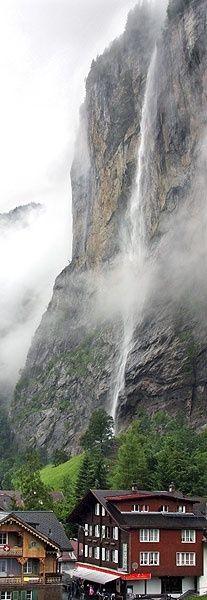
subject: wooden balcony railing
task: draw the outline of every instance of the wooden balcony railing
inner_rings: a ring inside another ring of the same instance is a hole
[[[44,576],[46,577],[41,576],[29,575],[28,576],[24,574],[23,579],[21,575],[16,576],[12,576],[0,577],[0,589],[4,586],[27,586],[31,584],[39,585],[50,584],[54,585],[55,584],[61,584],[62,579],[62,575],[60,574],[52,573],[48,573]]]
[[[0,555],[1,559],[3,557],[15,556],[20,557],[23,555],[23,547],[16,546],[10,547],[10,549],[5,550],[1,545],[0,548]]]

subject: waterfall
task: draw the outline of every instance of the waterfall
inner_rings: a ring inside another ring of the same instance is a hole
[[[132,194],[130,205],[126,221],[125,233],[123,243],[122,257],[123,267],[123,277],[125,278],[126,290],[131,289],[131,300],[127,303],[122,315],[123,325],[123,336],[119,354],[111,405],[111,415],[115,420],[118,405],[119,395],[124,389],[125,383],[125,371],[128,355],[133,346],[133,335],[135,326],[141,318],[142,308],[144,297],[142,292],[139,303],[137,297],[138,285],[142,286],[142,277],[146,261],[146,242],[145,211],[147,192],[149,188],[150,150],[150,134],[156,114],[157,101],[156,84],[157,46],[155,46],[151,59],[148,71],[146,85],[144,100],[142,110],[140,129],[140,143],[138,152],[137,169],[135,188]]]

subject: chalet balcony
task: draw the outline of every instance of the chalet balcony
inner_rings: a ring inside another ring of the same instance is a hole
[[[19,575],[13,576],[0,576],[0,589],[11,587],[21,586],[21,587],[25,585],[28,589],[28,585],[35,585],[35,587],[39,585],[60,585],[62,580],[62,575],[58,573],[57,574],[53,573],[48,573],[44,576],[34,576],[36,575],[24,576]]]
[[[23,555],[23,547],[13,545],[15,546],[0,546],[0,557],[3,558],[12,557],[10,556],[17,557],[22,557]]]

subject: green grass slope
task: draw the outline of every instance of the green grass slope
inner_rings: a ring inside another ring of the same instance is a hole
[[[72,458],[68,461],[57,466],[56,467],[52,465],[48,465],[42,469],[40,473],[43,483],[49,487],[56,491],[60,490],[64,477],[68,476],[71,478],[71,482],[75,484],[77,477],[83,458],[83,454],[72,457]]]

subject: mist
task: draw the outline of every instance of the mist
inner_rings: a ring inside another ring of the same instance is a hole
[[[19,376],[19,369],[23,367],[32,337],[50,300],[55,279],[71,258],[72,244],[72,230],[70,172],[79,119],[79,108],[83,100],[85,91],[85,78],[89,70],[92,59],[102,52],[107,45],[123,31],[128,11],[135,5],[135,0],[115,0],[94,2],[94,0],[46,0],[42,2],[35,0],[2,0],[0,10],[1,87],[0,110],[1,137],[0,142],[1,177],[0,184],[0,213],[6,213],[16,207],[33,202],[40,203],[43,209],[38,215],[34,213],[26,227],[22,224],[9,226],[0,231],[0,248],[1,252],[0,279],[1,290],[0,303],[0,329],[1,333],[0,348],[0,392],[5,402],[10,398],[12,389]]]

